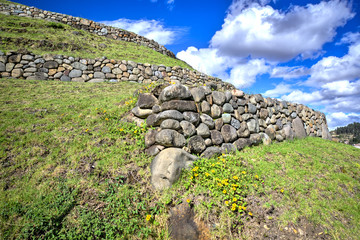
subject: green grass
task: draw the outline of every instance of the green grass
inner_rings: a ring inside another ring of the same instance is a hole
[[[153,190],[150,184],[150,164],[152,159],[144,154],[144,134],[147,129],[119,120],[134,106],[136,99],[132,93],[142,85],[122,82],[114,84],[107,83],[91,84],[48,81],[0,80],[0,239],[150,239],[168,239],[168,209],[184,201],[188,201],[198,218],[210,226],[210,232],[213,238],[250,238],[260,228],[251,226],[254,222],[266,223],[273,222],[271,232],[283,231],[289,225],[304,229],[301,221],[305,218],[310,225],[321,226],[321,233],[333,239],[357,239],[360,233],[359,225],[360,219],[360,150],[346,145],[317,138],[312,138],[250,148],[233,155],[226,155],[196,162],[192,170],[186,171],[172,188],[161,193]],[[263,214],[270,206],[275,206],[275,214]]]
[[[33,53],[41,55],[50,53],[84,58],[99,58],[105,56],[110,59],[127,60],[131,60],[139,63],[162,64],[166,66],[180,66],[185,68],[193,69],[183,61],[166,56],[146,47],[138,45],[134,43],[115,40],[93,34],[86,31],[77,29],[65,24],[51,22],[44,20],[34,19],[16,16],[9,16],[0,14],[0,39],[1,41],[0,50],[4,52],[10,51],[27,50]]]

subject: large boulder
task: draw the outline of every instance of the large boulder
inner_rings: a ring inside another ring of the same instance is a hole
[[[203,88],[197,87],[196,88],[192,88],[190,91],[192,95],[195,102],[201,102],[204,98],[205,100],[205,90]]]
[[[250,140],[247,138],[240,138],[233,143],[235,146],[239,151],[246,147],[246,146],[250,146],[251,144]]]
[[[191,123],[187,121],[181,121],[180,123],[181,129],[182,127],[184,137],[189,137],[193,136],[196,132],[196,130],[195,126]]]
[[[218,145],[220,146],[224,141],[222,134],[219,131],[215,130],[211,130],[210,132],[211,136],[211,140],[213,145]]]
[[[223,126],[221,130],[221,133],[226,144],[227,143],[232,142],[236,140],[237,138],[237,133],[235,128],[230,125],[227,125],[227,124]]]
[[[172,109],[177,110],[181,112],[189,111],[194,112],[198,111],[197,110],[196,106],[194,101],[176,100],[172,100],[167,102],[166,102],[161,105],[161,108],[164,112],[164,110],[168,110]]]
[[[191,112],[185,112],[183,113],[184,119],[185,120],[195,125],[196,127],[199,124],[200,120],[200,115],[199,113]]]
[[[251,120],[247,121],[247,126],[251,134],[252,133],[258,133],[259,131],[259,123],[257,119],[249,119]]]
[[[214,103],[220,106],[221,106],[225,103],[226,99],[225,94],[223,92],[213,91],[212,94],[212,98]]]
[[[206,124],[209,128],[210,129],[214,129],[215,125],[215,122],[214,121],[209,115],[205,114],[201,114],[200,117],[202,123]]]
[[[139,94],[137,105],[139,107],[145,109],[150,109],[155,105],[156,105],[158,101],[156,97],[152,94],[148,93],[141,93],[143,94]]]
[[[332,140],[332,136],[331,135],[326,124],[324,123],[322,123],[322,137],[323,139]]]
[[[178,148],[167,148],[159,153],[154,159],[151,164],[150,169],[151,167],[151,182],[154,188],[160,190],[164,189],[169,188],[178,180],[181,174],[182,169],[189,169],[197,158],[183,150]]]
[[[306,133],[304,127],[303,121],[298,117],[294,119],[292,123],[292,126],[295,133],[295,137],[298,138],[304,138],[306,137]]]
[[[162,102],[164,102],[176,99],[179,100],[188,99],[192,97],[192,95],[188,88],[188,87],[185,86],[180,84],[174,84],[176,85],[171,85],[163,89],[161,93],[160,92],[159,100]]]
[[[219,147],[213,146],[215,147],[210,147],[206,148],[206,149],[201,155],[201,157],[208,158],[210,158],[217,155],[221,155],[222,151],[222,149],[223,148]]]
[[[156,136],[156,143],[163,146],[168,147],[183,147],[186,143],[185,137],[181,134],[174,130],[170,129],[163,129],[165,130],[161,130]]]
[[[206,149],[206,145],[204,140],[201,136],[197,135],[190,138],[188,144],[188,148],[192,151],[190,152],[195,153],[197,154],[202,152]]]
[[[137,106],[138,107],[135,107],[131,110],[134,115],[140,118],[146,118],[153,113],[151,109],[143,109]]]
[[[284,134],[286,139],[289,140],[293,140],[294,138],[294,132],[290,125],[286,124],[285,126],[284,124],[283,130],[282,128],[283,134]]]

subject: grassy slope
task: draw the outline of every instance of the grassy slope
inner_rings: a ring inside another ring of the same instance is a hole
[[[147,130],[118,120],[136,103],[131,93],[140,85],[127,83],[111,84],[91,84],[13,80],[0,80],[0,87],[0,147],[0,239],[44,238],[69,239],[98,238],[127,238],[142,239],[151,237],[159,239],[167,239],[168,208],[187,198],[199,218],[215,227],[210,229],[212,236],[242,237],[261,236],[251,224],[255,222],[265,223],[272,228],[268,231],[280,234],[290,223],[293,236],[299,236],[299,228],[304,229],[300,220],[307,219],[310,223],[321,227],[321,232],[313,233],[337,239],[355,239],[359,236],[360,168],[360,150],[346,145],[315,138],[249,148],[235,155],[223,156],[206,161],[198,161],[194,170],[183,174],[181,181],[171,189],[160,194],[151,189],[149,182],[149,166],[151,159],[143,154],[144,144],[143,133]],[[272,214],[266,211],[273,205],[275,209]]]
[[[1,41],[0,50],[5,51],[25,49],[36,54],[45,54],[49,53],[86,58],[96,58],[104,56],[110,59],[126,60],[130,60],[141,63],[162,64],[166,66],[179,66],[191,69],[191,67],[181,60],[171,58],[146,47],[137,45],[134,43],[114,40],[71,27],[65,24],[49,22],[45,20],[41,20],[15,16],[9,16],[0,14],[0,35]]]

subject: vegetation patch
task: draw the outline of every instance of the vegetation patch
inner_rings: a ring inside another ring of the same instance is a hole
[[[154,191],[150,184],[150,165],[152,158],[144,154],[144,134],[148,128],[140,126],[120,120],[135,106],[137,99],[133,94],[135,90],[150,91],[152,87],[124,82],[91,84],[48,81],[2,80],[0,82],[0,198],[0,239],[13,239],[169,239],[169,211],[186,203],[194,213],[194,222],[204,224],[197,231],[207,231],[203,235],[213,239],[267,238],[338,239],[357,239],[360,233],[359,225],[360,219],[360,150],[350,146],[317,138],[309,138],[264,146],[246,148],[240,152],[197,161],[190,170],[184,172],[180,180],[170,189],[160,192]]]

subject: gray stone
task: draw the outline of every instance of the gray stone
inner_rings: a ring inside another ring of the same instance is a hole
[[[271,140],[274,140],[276,136],[276,131],[274,126],[273,125],[269,125],[265,130],[265,133],[269,136]]]
[[[111,71],[110,67],[106,66],[105,66],[100,70],[104,73],[111,73]]]
[[[185,112],[189,111],[191,112],[195,112],[197,111],[196,106],[194,101],[176,100],[170,100],[172,101],[165,102],[161,105],[161,109],[164,111],[165,110],[169,110],[173,109],[177,110],[181,112]]]
[[[284,137],[288,140],[293,140],[294,138],[294,132],[291,127],[291,126],[287,124],[287,125],[284,126],[282,130],[284,135],[286,136]]]
[[[283,124],[281,119],[277,119],[276,124],[279,130],[281,130],[283,128]]]
[[[241,106],[244,107],[247,103],[248,102],[244,99],[238,99],[237,104],[239,105],[237,106]]]
[[[90,83],[98,83],[105,82],[105,79],[97,78],[95,78],[88,81]]]
[[[248,103],[248,112],[252,114],[256,114],[257,110],[256,106],[250,103]]]
[[[208,158],[210,158],[216,156],[221,155],[222,152],[220,147],[208,147],[201,155],[201,157]]]
[[[292,112],[290,116],[291,116],[291,118],[295,119],[297,117],[297,113],[296,112]]]
[[[156,143],[163,146],[168,147],[183,147],[186,143],[186,141],[183,135],[174,130],[170,129],[163,129],[165,130],[161,130],[156,136]]]
[[[25,68],[25,72],[36,72],[37,70],[37,68],[33,67],[28,67],[30,68]]]
[[[251,120],[247,121],[247,126],[251,134],[252,133],[258,133],[259,131],[259,123],[257,119],[249,119]]]
[[[213,91],[212,94],[213,102],[218,105],[221,106],[225,103],[226,99],[225,94],[223,92]]]
[[[81,77],[82,75],[82,71],[80,70],[75,69],[71,70],[71,72],[69,73],[69,77],[72,78]]]
[[[217,105],[215,104],[214,103],[211,107],[211,117],[214,118],[219,118],[221,116],[222,112],[221,108]]]
[[[155,104],[152,108],[153,113],[160,113],[161,111],[161,107],[159,105]]]
[[[276,140],[279,142],[282,142],[284,139],[282,135],[281,134],[277,134],[276,136]]]
[[[206,145],[204,140],[201,136],[197,135],[195,136],[194,136],[189,139],[188,146],[192,153],[194,153],[198,154],[202,152],[206,149]]]
[[[323,139],[332,140],[332,137],[330,133],[326,124],[324,123],[323,122],[321,126],[322,132],[322,137]]]
[[[223,106],[223,109],[224,113],[233,113],[234,111],[234,110],[231,104],[227,103],[226,102]]]
[[[231,122],[231,115],[227,113],[223,114],[222,115],[222,119],[224,124],[227,124]]]
[[[141,93],[138,98],[137,105],[138,106],[141,108],[145,109],[149,109],[151,108],[158,103],[158,101],[156,97],[152,94],[148,93]]]
[[[63,75],[63,73],[61,72],[57,72],[54,76],[55,79],[60,79]]]
[[[177,84],[173,85],[171,85],[163,89],[161,93],[160,94],[159,99],[161,102],[165,102],[171,100],[183,100],[188,99],[192,97],[191,93],[187,87],[183,85]]]
[[[242,117],[243,121],[247,121],[249,119],[253,118],[252,114],[243,114]]]
[[[67,81],[65,82],[71,81],[71,78],[69,76],[63,75],[62,75],[60,79],[62,81]]]
[[[43,67],[49,69],[53,69],[58,68],[59,64],[55,61],[48,61],[44,63]],[[83,69],[83,70],[87,70],[85,69],[87,68]]]
[[[245,108],[243,107],[238,107],[237,111],[239,112],[237,113],[241,115],[245,113]]]
[[[87,70],[87,65],[83,64],[79,62],[75,62],[72,64],[70,65],[75,69],[81,70],[83,71]]]
[[[192,95],[195,102],[201,102],[204,98],[205,100],[205,92],[203,88],[195,87],[197,88],[194,88],[190,89],[190,91]]]
[[[226,154],[231,153],[235,153],[237,149],[237,148],[234,144],[230,143],[223,143],[221,147],[221,149],[222,153]]]
[[[23,55],[22,58],[22,60],[26,60],[29,61],[34,59],[34,56],[30,55]]]
[[[5,69],[5,64],[1,62],[0,63],[0,72],[4,72],[6,68]]]
[[[210,131],[208,125],[204,124],[205,123],[200,123],[200,124],[197,128],[196,130],[197,134],[198,135],[199,135],[204,138],[206,138],[210,136]]]
[[[224,123],[222,118],[218,118],[220,119],[216,119],[215,122],[215,129],[219,131],[220,131]]]
[[[200,86],[200,88],[204,91],[205,95],[208,95],[212,93],[212,90],[207,86]]]
[[[238,137],[245,138],[246,138],[250,136],[250,132],[247,127],[247,123],[245,122],[241,122],[240,127],[237,131],[237,133]]]
[[[265,133],[261,133],[260,135],[262,139],[263,144],[266,145],[270,145],[272,141],[270,137]]]
[[[221,133],[226,144],[227,143],[232,142],[236,140],[237,138],[237,133],[235,128],[230,125],[227,124],[223,126],[221,130]]]
[[[7,72],[11,72],[13,69],[15,65],[14,63],[7,63],[5,66],[5,71]]]
[[[212,140],[209,138],[205,139],[206,148],[207,147],[214,145],[212,144]]]
[[[141,108],[137,106],[138,107],[134,107],[132,110],[132,113],[136,116],[140,118],[145,118],[152,114],[152,110],[150,109],[141,109]]]
[[[209,114],[210,114],[211,108],[210,104],[206,101],[202,101],[201,105],[201,109],[202,113]]]
[[[11,75],[13,78],[17,78],[21,77],[24,71],[22,70],[24,69],[14,69],[13,71],[12,69]]]
[[[202,123],[206,124],[209,128],[210,129],[214,129],[215,125],[214,121],[213,120],[209,115],[205,114],[201,114],[200,117]]]
[[[184,112],[183,115],[185,120],[195,125],[196,127],[199,124],[200,120],[200,115],[199,113],[191,112]]]
[[[232,95],[230,91],[225,91],[225,94],[226,102],[229,102],[232,97]]]
[[[269,115],[269,111],[267,109],[263,109],[263,107],[260,111],[260,118],[262,119],[266,119]]]
[[[76,77],[78,78],[72,78],[71,81],[74,82],[85,82],[85,79],[81,77]]]
[[[251,144],[254,145],[259,145],[262,141],[261,135],[256,133],[257,134],[252,134],[250,135],[250,139],[249,139]]]
[[[304,138],[306,137],[306,133],[304,127],[303,121],[298,117],[293,120],[292,125],[295,135],[296,138]]]
[[[180,125],[183,131],[183,135],[186,137],[190,137],[194,135],[196,133],[196,129],[194,125],[191,123],[187,121],[182,121],[181,120]]]
[[[241,150],[247,146],[250,146],[251,144],[250,140],[246,138],[240,138],[233,143],[237,149],[238,150],[240,151]]]
[[[48,78],[48,74],[39,72],[35,72],[33,76],[30,76],[25,79],[29,80],[47,80]]]
[[[237,131],[239,129],[241,124],[239,123],[241,122],[236,119],[232,117],[231,119],[231,123],[230,121],[231,126],[233,126]]]
[[[163,121],[167,119],[172,119],[176,120],[181,121],[184,119],[184,115],[179,112],[180,111],[174,110],[167,110],[162,112],[157,115],[156,120],[155,126],[160,125],[162,122]]]
[[[19,63],[21,60],[21,54],[16,54],[18,55],[12,55],[9,57],[8,58],[8,62],[13,63]]]
[[[150,166],[151,170],[151,182],[155,189],[161,190],[163,189],[170,188],[179,178],[181,174],[182,169],[189,169],[197,158],[194,156],[181,149],[175,148],[167,148],[162,151],[155,157]]]
[[[160,126],[163,129],[168,129],[179,130],[181,128],[180,125],[179,121],[173,120],[175,119],[167,119],[163,121]]]
[[[145,153],[148,155],[152,156],[156,156],[159,152],[160,154],[160,151],[164,149],[164,147],[160,145],[152,145],[152,146],[146,149],[145,148]]]
[[[221,145],[224,141],[222,134],[219,131],[215,130],[211,130],[210,132],[211,136],[211,140],[213,145]]]
[[[145,135],[145,145],[147,148],[155,144],[156,140],[156,136],[158,132],[158,131],[155,130],[150,128]]]

